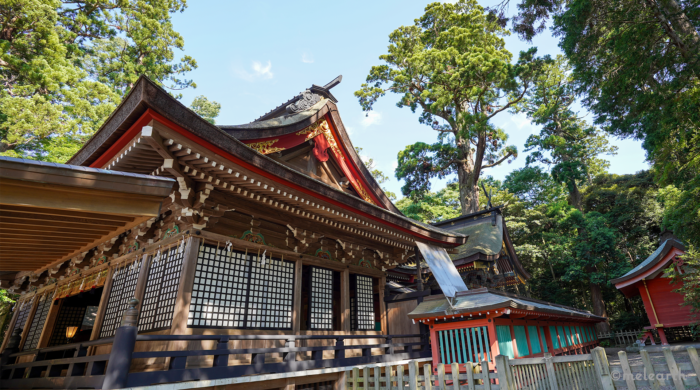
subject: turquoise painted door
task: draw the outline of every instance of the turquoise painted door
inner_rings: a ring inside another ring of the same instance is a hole
[[[506,325],[496,325],[496,331],[500,353],[501,354],[507,356],[512,359],[515,357],[512,345],[512,336],[510,330],[510,326]]]
[[[472,327],[468,328],[445,330],[441,330],[436,332],[438,347],[439,351],[438,355],[440,362],[445,364],[473,362],[476,363],[486,360],[491,361],[490,343],[488,337],[488,331],[487,327]]]
[[[557,332],[555,326],[549,326],[549,331],[553,346],[554,349],[558,349],[561,348],[559,342],[559,340],[557,336]]]
[[[542,353],[540,339],[538,335],[538,330],[537,326],[528,326],[527,331],[528,329],[528,334],[530,342],[530,345],[532,349],[532,354]]]
[[[527,338],[524,326],[513,326],[518,354],[519,357],[522,357],[530,355],[530,352],[528,347]]]
[[[548,348],[546,340],[545,327],[540,327],[541,344],[542,344],[543,350],[546,354],[548,352]]]
[[[557,326],[558,334],[561,342],[561,346],[562,348],[565,347],[570,346],[570,340],[567,340],[564,330],[562,326]]]

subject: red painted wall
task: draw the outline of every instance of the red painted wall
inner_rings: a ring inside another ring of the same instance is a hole
[[[683,295],[671,291],[681,287],[677,284],[671,285],[668,278],[657,277],[656,279],[646,281],[647,286],[659,321],[664,327],[682,326],[692,324],[690,306],[682,306],[683,300]],[[638,282],[637,284],[646,309],[649,320],[652,325],[656,324],[656,320],[646,291],[643,282]]]

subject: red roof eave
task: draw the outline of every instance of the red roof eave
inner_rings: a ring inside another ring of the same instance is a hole
[[[278,177],[246,162],[215,145],[190,132],[149,108],[118,140],[89,166],[95,168],[100,168],[109,161],[140,132],[142,127],[147,125],[152,120],[157,120],[179,134],[236,164],[255,173],[281,184],[306,194],[362,216],[383,225],[424,240],[444,244],[445,242],[387,222],[383,219],[358,210],[345,204],[321,195],[287,180]],[[356,173],[358,168],[352,165]],[[455,246],[460,244],[448,243]]]

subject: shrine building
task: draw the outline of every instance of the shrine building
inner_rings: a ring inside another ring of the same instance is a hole
[[[661,245],[646,259],[637,266],[619,278],[611,280],[612,284],[628,298],[641,296],[647,316],[651,325],[646,327],[645,339],[649,338],[655,343],[652,330],[656,330],[662,345],[669,345],[666,332],[685,333],[684,329],[695,323],[691,311],[691,307],[684,304],[684,296],[673,291],[682,286],[674,282],[664,273],[668,268],[675,267],[681,272],[686,272],[686,268],[679,256],[685,254],[685,246],[671,235],[663,235],[661,241]]]
[[[226,380],[232,390],[242,378],[259,381],[254,388],[323,388],[336,382],[344,366],[430,358],[427,333],[404,316],[391,316],[387,306],[391,296],[421,291],[386,281],[390,271],[413,261],[420,249],[446,254],[468,241],[467,235],[408,219],[390,201],[360,159],[347,134],[331,89],[341,81],[340,76],[325,86],[314,85],[249,124],[216,127],[193,112],[146,77],[142,77],[93,137],[65,165],[0,157],[0,233],[0,286],[19,295],[0,354],[0,388],[117,388],[189,381],[201,387],[213,380]],[[276,380],[260,380],[262,374],[277,374]]]
[[[19,295],[0,352],[0,389],[114,389],[171,385],[179,388],[319,390],[344,387],[346,370],[413,360],[438,363],[493,361],[499,353],[515,358],[554,354],[584,353],[597,343],[592,324],[604,320],[584,311],[506,293],[505,288],[517,288],[530,278],[514,251],[500,206],[429,226],[406,217],[391,202],[360,159],[346,131],[331,89],[341,81],[341,76],[323,86],[314,85],[248,124],[217,126],[200,117],[146,77],[141,77],[110,117],[66,165],[0,157],[0,286]]]

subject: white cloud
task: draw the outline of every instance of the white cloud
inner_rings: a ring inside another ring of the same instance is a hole
[[[252,72],[248,71],[244,69],[235,69],[236,74],[241,78],[247,81],[252,82],[258,80],[262,80],[271,79],[274,77],[274,73],[271,70],[271,61],[267,61],[267,64],[263,65],[260,61],[253,61],[251,66]]]
[[[360,154],[359,156],[364,163],[368,162],[370,159],[371,158],[367,155],[364,155]]]
[[[392,162],[392,166],[393,170],[396,170],[398,166],[398,161],[395,160]]]
[[[352,135],[354,132],[354,128],[349,126],[346,126],[345,128],[346,132],[348,135]]]
[[[380,124],[381,122],[381,115],[379,112],[373,111],[369,111],[368,113],[364,115],[360,123],[364,127],[368,127],[375,124]]]
[[[301,61],[304,63],[314,63],[314,59],[313,56],[307,53],[303,53],[302,56]]]
[[[535,133],[537,130],[536,126],[533,125],[531,119],[527,117],[527,115],[523,113],[519,113],[517,114],[511,115],[511,120],[516,126],[519,130],[524,128],[525,127],[530,127],[531,133]]]

